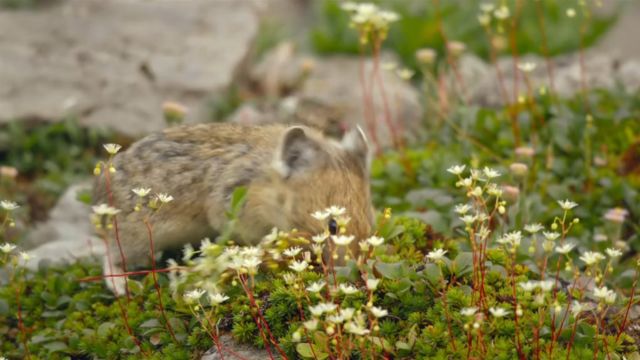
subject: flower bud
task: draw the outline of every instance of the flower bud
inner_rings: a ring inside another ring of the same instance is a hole
[[[517,163],[512,163],[510,166],[510,170],[514,176],[519,177],[523,177],[527,174],[528,170],[528,166],[526,164],[515,162]]]

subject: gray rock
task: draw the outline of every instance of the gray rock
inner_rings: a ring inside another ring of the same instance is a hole
[[[246,56],[257,30],[256,14],[250,1],[221,0],[176,0],[154,1],[130,0],[60,0],[52,5],[33,10],[13,11],[0,9],[0,123],[14,119],[33,118],[55,120],[76,114],[83,124],[112,128],[125,134],[135,136],[165,127],[160,106],[166,100],[177,101],[191,108],[190,116],[195,120],[204,112],[207,95],[226,87],[232,82],[235,72]]]
[[[239,357],[233,355],[233,352],[241,357],[241,358],[249,360],[260,360],[269,359],[267,351],[263,349],[258,349],[252,346],[238,343],[229,335],[220,335],[220,342],[223,354],[220,356],[218,349],[214,347],[205,353],[201,358],[201,360],[222,360],[223,356],[226,359],[230,358],[234,359]],[[277,358],[280,358],[275,354],[273,355]]]
[[[536,91],[543,86],[550,90],[551,85],[546,59],[536,56],[527,56],[520,58],[518,64],[532,62],[536,64],[536,68],[527,75],[527,82],[521,70],[514,70],[514,63],[511,57],[499,59],[495,66],[484,62],[472,55],[466,55],[460,61],[460,73],[471,103],[488,106],[500,106],[506,103],[515,101],[517,95],[525,95],[532,91]],[[591,52],[584,55],[584,72],[581,68],[581,62],[579,54],[569,55],[551,59],[554,76],[553,88],[562,97],[570,97],[581,91],[585,85],[587,89],[602,88],[612,89],[619,85],[628,91],[633,92],[640,89],[640,61],[634,60],[625,60],[606,54],[598,54]],[[500,83],[497,69],[500,69],[503,81],[504,90]]]
[[[86,182],[70,186],[52,210],[47,221],[39,224],[27,234],[24,244],[32,258],[26,265],[31,268],[36,268],[41,261],[52,263],[71,262],[79,259],[93,256],[98,257],[104,254],[105,247],[103,242],[93,235],[93,228],[89,219],[91,207],[77,200],[77,193],[90,188],[90,184]]]

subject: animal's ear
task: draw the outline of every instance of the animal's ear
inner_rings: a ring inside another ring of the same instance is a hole
[[[369,147],[367,139],[365,134],[363,130],[360,126],[355,126],[357,127],[347,132],[343,137],[341,141],[342,147],[348,152],[352,154],[361,160],[368,168],[370,161],[371,156]]]
[[[278,173],[285,178],[290,176],[296,172],[307,169],[313,166],[319,159],[321,149],[319,144],[305,133],[304,127],[294,126],[285,130],[275,155],[273,166]]]

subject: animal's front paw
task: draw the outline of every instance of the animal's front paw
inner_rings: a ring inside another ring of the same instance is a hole
[[[103,273],[106,285],[116,296],[122,296],[127,294],[127,279],[125,275],[118,275],[124,273],[124,270],[120,266],[116,265],[110,265],[108,260],[109,259],[105,258],[103,266]]]

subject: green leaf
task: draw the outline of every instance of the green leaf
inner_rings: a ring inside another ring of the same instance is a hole
[[[408,275],[409,272],[406,263],[403,261],[393,263],[387,263],[379,262],[375,264],[375,268],[383,277],[394,280],[398,280]]]
[[[311,359],[315,359],[322,360],[327,358],[328,354],[320,352],[318,348],[314,345],[307,343],[299,343],[296,347],[297,353],[304,358]]]
[[[459,278],[472,271],[473,269],[473,258],[471,252],[460,252],[451,265],[451,272]]]

